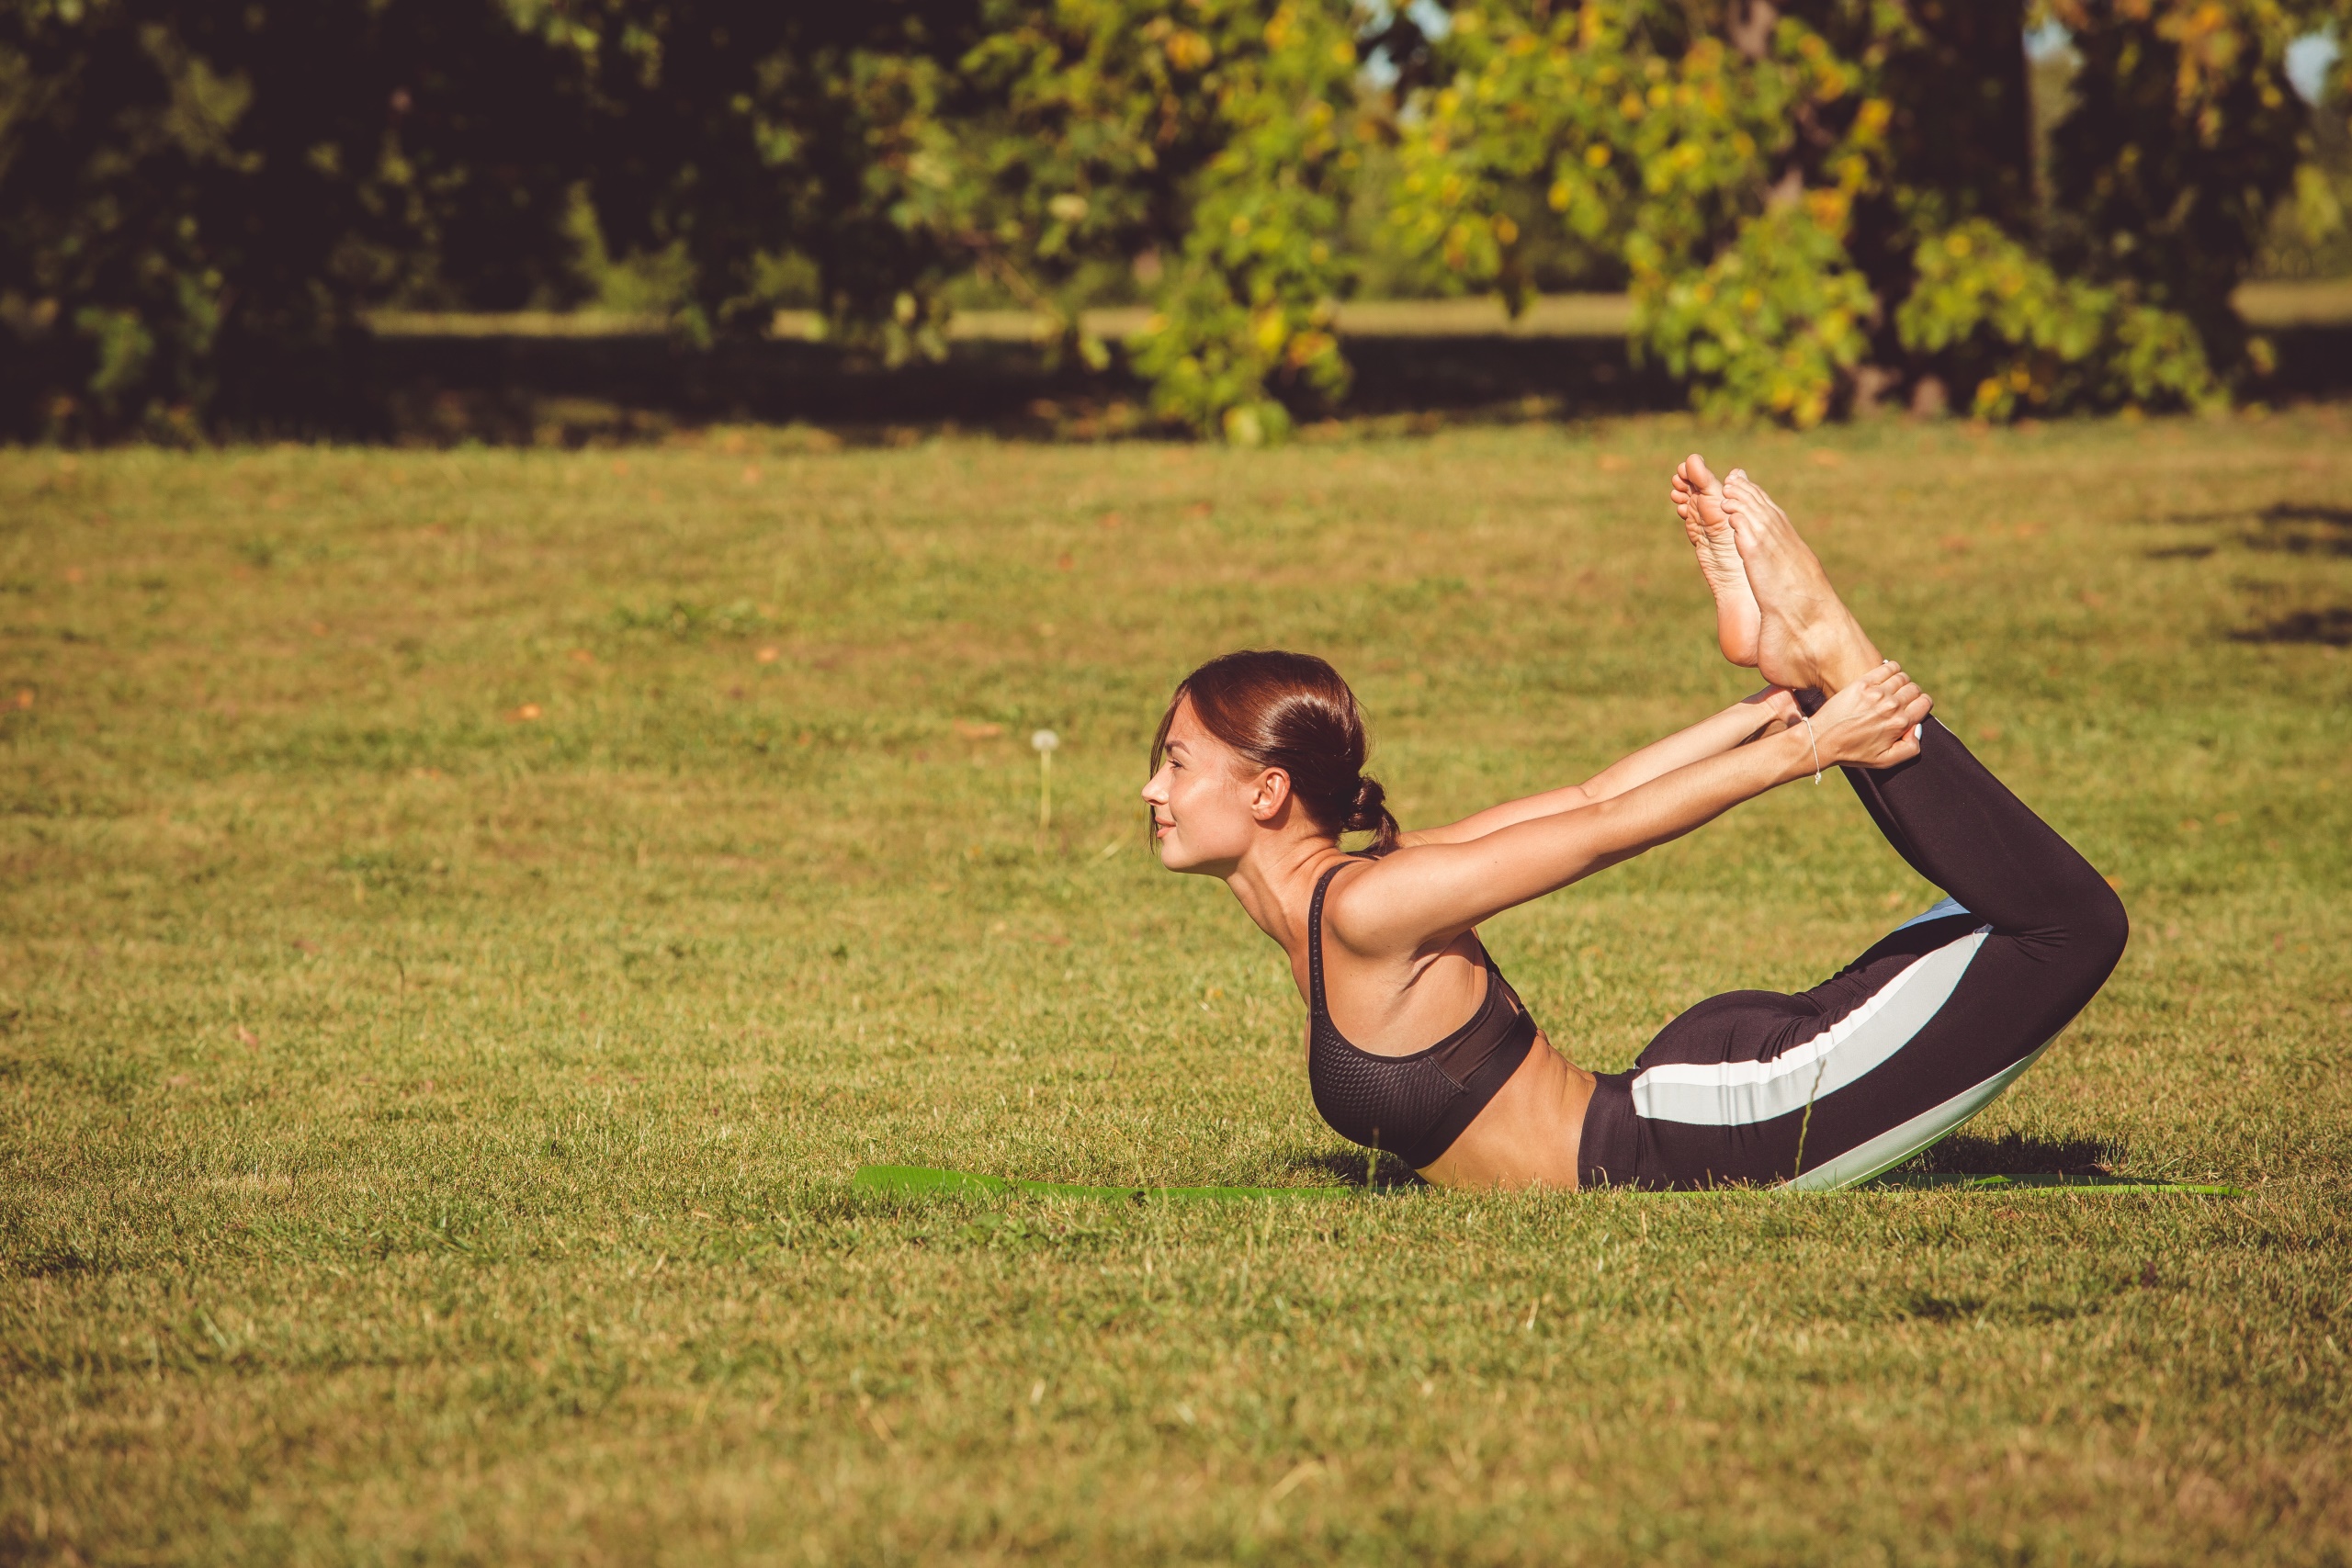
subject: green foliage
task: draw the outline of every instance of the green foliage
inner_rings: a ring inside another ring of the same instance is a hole
[[[1243,34],[1216,96],[1224,145],[1202,174],[1180,264],[1136,347],[1136,364],[1154,379],[1159,410],[1244,446],[1279,437],[1289,428],[1288,411],[1272,393],[1283,385],[1336,400],[1346,389],[1347,370],[1330,326],[1351,266],[1340,244],[1349,172],[1359,163],[1351,109],[1357,57],[1344,14],[1308,5],[1283,4],[1264,22],[1254,40]]]
[[[2352,274],[2352,158],[2339,158],[2329,163],[2307,162],[2296,170],[2293,201],[2281,209],[2256,260],[2256,272],[2271,277],[2343,276]],[[2324,117],[2324,124],[2335,125],[2333,117]]]
[[[2296,4],[2284,0],[2136,0],[2130,4],[2056,0],[2051,10],[2068,28],[2082,60],[2074,83],[2075,107],[2055,130],[2050,254],[2068,271],[2120,288],[2127,299],[2184,315],[2214,364],[2233,374],[2246,356],[2247,340],[2229,300],[2270,226],[2273,210],[2311,148],[2307,111],[2284,74],[2285,51],[2292,39],[2352,13],[2341,1]]]
[[[1443,28],[1340,0],[913,0],[829,8],[720,0],[421,0],[237,10],[185,0],[0,0],[0,329],[14,341],[0,393],[57,434],[191,435],[211,423],[348,409],[355,316],[368,305],[556,306],[588,298],[664,312],[686,343],[764,333],[777,307],[818,305],[836,343],[887,362],[944,355],[951,298],[1009,299],[1051,323],[1057,350],[1107,367],[1113,347],[1084,336],[1080,307],[1112,297],[1153,307],[1127,350],[1163,418],[1243,443],[1278,438],[1296,412],[1342,399],[1350,379],[1335,310],[1366,272],[1365,232],[1388,250],[1374,272],[1495,292],[1516,312],[1545,276],[1622,278],[1637,297],[1639,346],[1687,379],[1699,407],[1807,424],[1837,413],[1861,387],[1957,381],[1985,416],[2120,402],[2200,406],[2242,385],[2266,363],[2229,306],[2291,188],[2304,253],[2342,227],[2319,131],[2282,75],[2288,42],[2352,11],[2352,0],[2048,0],[2031,13],[2068,28],[2077,58],[2040,200],[2022,43],[2026,0],[1906,6],[1889,0],[1460,0]],[[1403,73],[1385,89],[1363,67],[1375,51]]]
[[[1591,5],[1559,16],[1502,5],[1461,10],[1442,52],[1454,71],[1412,136],[1397,219],[1412,239],[1443,247],[1453,265],[1498,283],[1514,308],[1521,288],[1510,255],[1517,227],[1501,210],[1506,187],[1537,182],[1563,225],[1587,242],[1615,236],[1636,283],[1637,334],[1693,388],[1694,401],[1713,412],[1765,412],[1803,425],[1826,416],[1844,376],[1864,358],[1871,291],[1845,248],[1854,199],[1882,184],[1892,105],[1868,93],[1869,76],[1797,19],[1783,19],[1734,49],[1724,38],[1686,32],[1648,6]]]
[[[1182,6],[1161,0],[1065,0],[1045,6],[995,0],[984,36],[956,67],[967,90],[955,118],[927,127],[908,216],[967,254],[975,267],[1023,304],[1054,321],[1066,344],[1097,365],[1108,359],[1103,344],[1080,339],[1078,311],[1107,279],[1139,266],[1148,275],[1184,236],[1190,183],[1221,143],[1217,109],[1254,17],[1250,7]]]
[[[2033,204],[2019,6],[1904,8],[1838,3],[1741,7],[1695,26],[1682,8],[1605,0],[1558,12],[1520,0],[1479,0],[1461,6],[1437,52],[1446,73],[1407,134],[1396,220],[1401,237],[1517,305],[1526,288],[1510,193],[1537,187],[1568,235],[1621,248],[1640,305],[1638,332],[1710,412],[1765,414],[1804,425],[1832,412],[1870,359],[1898,381],[1962,376],[1981,413],[2133,402],[2200,407],[2247,358],[2228,299],[2294,164],[2305,118],[2280,76],[2285,44],[2325,17],[2329,6],[2210,3],[2054,8],[2078,34],[2094,77],[2057,135],[2059,214],[2043,236]]]
[[[1345,8],[1245,0],[994,0],[980,19],[978,40],[953,66],[957,94],[908,115],[901,129],[912,151],[888,174],[898,197],[892,214],[907,233],[972,267],[1056,323],[1064,344],[1099,367],[1109,350],[1080,333],[1079,308],[1105,277],[1133,267],[1150,276],[1156,313],[1131,348],[1164,416],[1246,443],[1279,436],[1290,420],[1275,393],[1336,400],[1347,380],[1329,322],[1352,263],[1340,238],[1356,152],[1357,51]]]
[[[1498,287],[1515,310],[1526,289],[1508,192],[1532,186],[1577,241],[1617,246],[1634,282],[1638,333],[1711,412],[1766,412],[1802,425],[1827,414],[1842,377],[1864,357],[1870,292],[1843,245],[1854,198],[1881,178],[1891,107],[1866,93],[1867,74],[1802,22],[1787,17],[1739,48],[1722,36],[1692,31],[1679,7],[1600,3],[1563,11],[1502,0],[1458,9],[1438,57],[1452,73],[1406,134],[1405,172],[1394,218],[1406,243],[1442,249],[1450,266]]]
[[[1552,15],[1549,6],[1501,4],[1462,7],[1436,55],[1448,78],[1428,95],[1424,116],[1405,127],[1403,176],[1391,218],[1405,245],[1441,250],[1448,265],[1482,283],[1498,283],[1515,309],[1526,285],[1514,259],[1521,227],[1505,209],[1508,187],[1530,184],[1577,238],[1620,247],[1639,275],[1656,276],[1697,257],[1758,205],[1773,161],[1793,140],[1792,102],[1807,89],[1842,96],[1842,78],[1807,82],[1807,63],[1837,69],[1815,40],[1770,70],[1752,70],[1715,37],[1689,37],[1677,27],[1678,14],[1643,6],[1594,5]]]
[[[1922,241],[1916,254],[1917,283],[1896,315],[1903,343],[1935,365],[1954,386],[1973,387],[1973,412],[1980,418],[2007,419],[2022,410],[2128,405],[2211,406],[2221,395],[2200,343],[2184,316],[2128,301],[2119,290],[2063,276],[1989,221],[1978,220]]]
[[[730,0],[682,0],[656,8],[621,0],[530,8],[526,22],[577,62],[590,106],[589,187],[605,242],[618,254],[673,257],[684,283],[673,322],[688,342],[763,333],[786,289],[801,287],[813,267],[820,306],[840,342],[892,361],[944,352],[943,287],[966,263],[922,216],[924,156],[957,88],[954,67],[978,35],[978,7],[963,0],[836,7],[745,5]]]
[[[422,0],[388,7],[346,0],[279,7],[232,7],[184,0],[9,0],[0,7],[0,392],[56,434],[188,436],[225,403],[263,423],[302,423],[349,391],[337,378],[359,306],[401,299],[504,305],[562,295],[568,278],[558,229],[579,130],[562,77],[540,45],[481,0]]]
[[[1736,241],[1694,276],[1686,273],[1655,281],[1638,298],[1636,327],[1677,376],[1690,379],[1697,406],[1713,415],[1736,417],[1762,412],[1802,429],[1820,423],[1842,378],[1861,361],[1868,345],[1861,323],[1873,304],[1867,280],[1851,265],[1832,218],[1842,207],[1832,192],[1827,198],[1783,205],[1742,222]]]

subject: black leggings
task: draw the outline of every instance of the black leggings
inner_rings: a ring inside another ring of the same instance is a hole
[[[1742,990],[1710,998],[1671,1021],[1625,1072],[1601,1075],[1583,1126],[1579,1179],[1586,1185],[1694,1188],[1747,1182],[1831,1188],[1867,1179],[1939,1140],[1996,1098],[2098,992],[2124,951],[2128,928],[2120,900],[2086,860],[2003,786],[1948,728],[1930,717],[1917,758],[1882,771],[1846,769],[1848,778],[1887,840],[1914,870],[1950,897],[1884,938],[1832,978],[1799,995]]]

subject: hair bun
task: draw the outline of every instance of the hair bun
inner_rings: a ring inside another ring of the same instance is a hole
[[[1356,784],[1352,801],[1347,813],[1345,827],[1346,830],[1374,830],[1379,829],[1387,816],[1385,807],[1385,789],[1377,780],[1368,776],[1360,776]]]

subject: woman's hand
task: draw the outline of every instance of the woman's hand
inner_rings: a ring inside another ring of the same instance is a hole
[[[1830,698],[1812,717],[1813,737],[1822,767],[1850,764],[1869,768],[1885,768],[1917,755],[1921,747],[1915,730],[1931,710],[1933,701],[1909,680],[1894,660],[1887,660]]]

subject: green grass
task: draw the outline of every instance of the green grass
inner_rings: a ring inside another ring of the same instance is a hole
[[[1870,626],[1994,766],[2122,886],[2135,936],[2113,983],[2017,1089],[1937,1156],[1945,1169],[2110,1169],[2245,1188],[2236,1201],[2036,1191],[1491,1198],[1397,1189],[1317,1202],[1117,1203],[1026,1196],[922,1199],[854,1190],[852,1170],[883,1161],[1093,1185],[1351,1185],[1365,1164],[1315,1118],[1281,962],[1216,886],[1156,871],[1131,797],[1164,693],[1195,660],[1241,643],[1316,649],[1355,678],[1408,822],[1569,779],[1738,691],[1663,497],[1668,462],[1702,437],[1683,420],[1344,439],[1262,455],[1151,445],[807,452],[756,431],[633,453],[0,453],[0,1559],[42,1562],[2335,1562],[2352,1555],[2352,1092],[2351,779],[2352,420],[2324,407],[2257,421],[1705,436],[1790,502]],[[1794,785],[1679,843],[1491,926],[1493,947],[1555,1039],[1592,1066],[1622,1066],[1667,1016],[1719,988],[1807,985],[1928,899],[1843,788]],[[1054,829],[1036,832],[1032,728],[1059,730]]]

